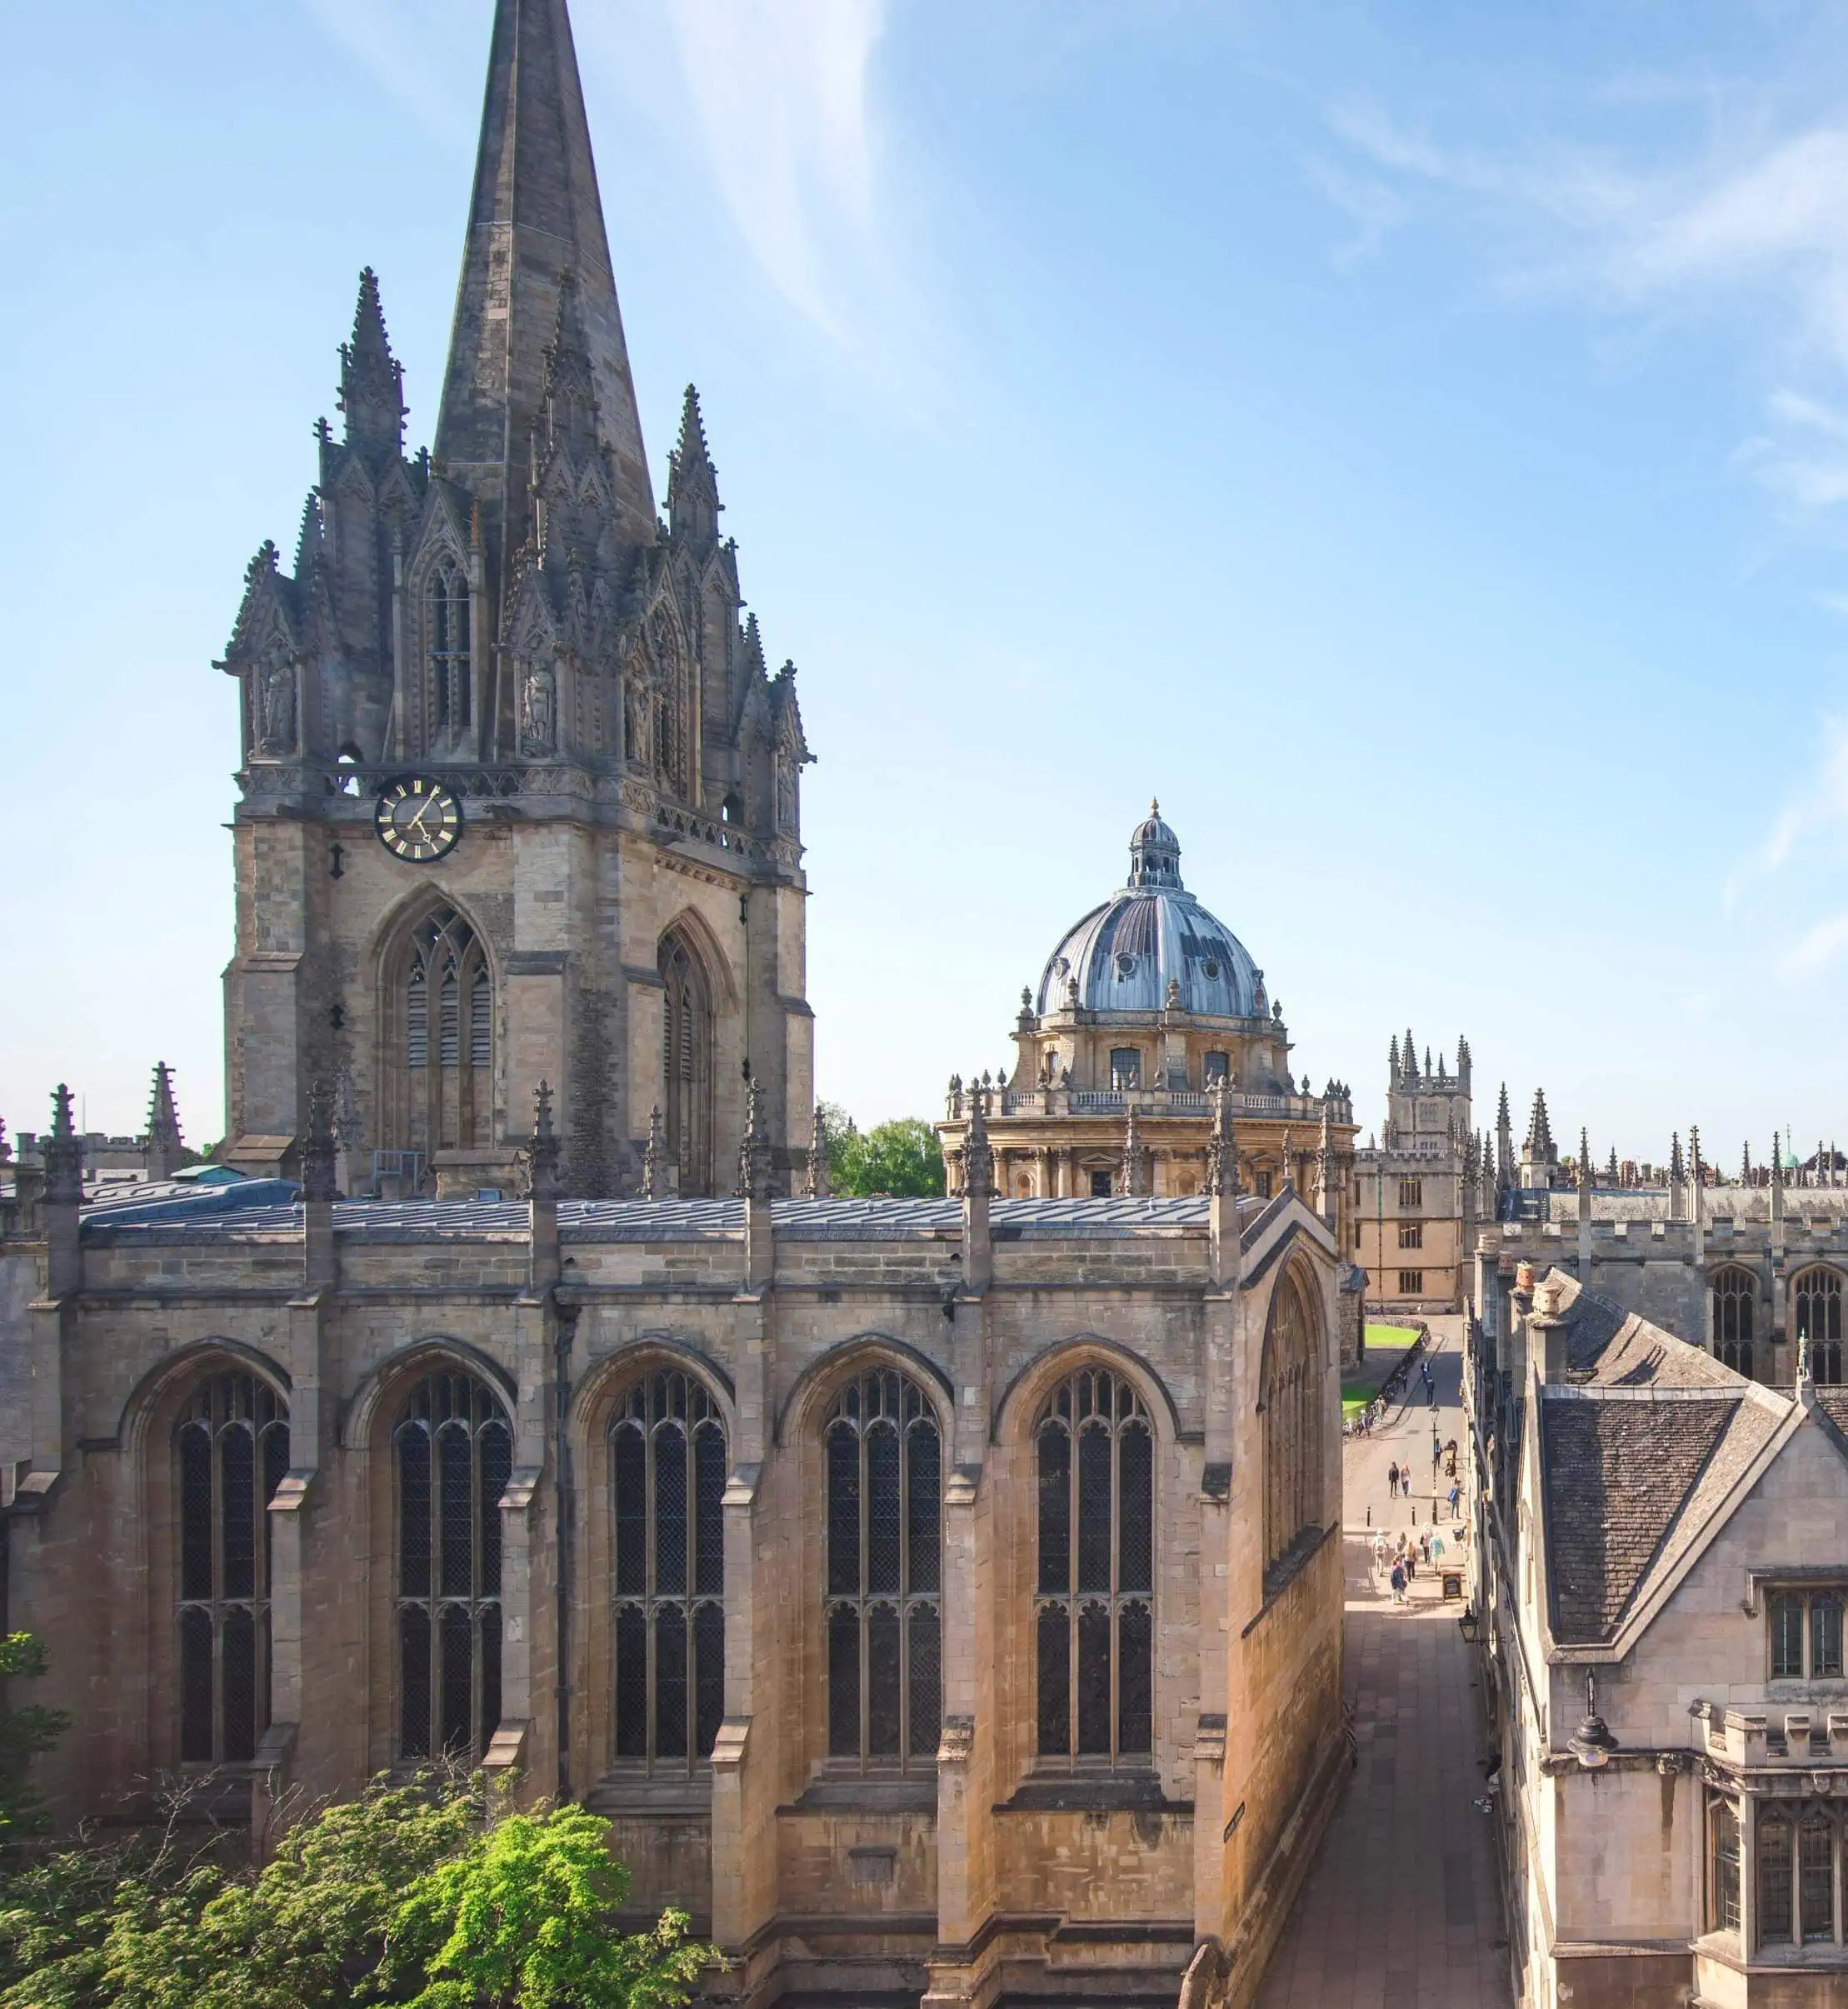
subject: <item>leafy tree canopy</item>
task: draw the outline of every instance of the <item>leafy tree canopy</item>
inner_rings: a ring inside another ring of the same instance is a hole
[[[941,1147],[932,1126],[920,1118],[899,1118],[881,1124],[863,1134],[847,1112],[837,1105],[822,1104],[831,1190],[842,1197],[936,1197],[946,1192],[946,1172]]]

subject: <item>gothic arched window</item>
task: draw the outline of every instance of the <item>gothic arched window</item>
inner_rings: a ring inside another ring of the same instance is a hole
[[[1812,1267],[1799,1275],[1795,1284],[1796,1337],[1800,1344],[1807,1342],[1811,1379],[1817,1384],[1839,1384],[1842,1379],[1842,1278],[1835,1270]]]
[[[1036,1608],[1038,1752],[1044,1757],[1136,1759],[1152,1751],[1153,1437],[1148,1417],[1132,1386],[1121,1376],[1093,1367],[1070,1375],[1049,1397],[1037,1425],[1038,1545]]]
[[[1286,1272],[1274,1294],[1265,1347],[1260,1407],[1263,1416],[1264,1554],[1267,1577],[1286,1561],[1299,1537],[1322,1525],[1322,1417],[1321,1414],[1318,1332],[1315,1315],[1295,1274]]]
[[[839,1392],[825,1427],[827,1503],[826,1616],[829,1755],[867,1767],[903,1768],[934,1762],[941,1735],[941,1439],[935,1413],[917,1383],[892,1369],[875,1367],[857,1376]]]
[[[1756,1284],[1751,1272],[1737,1266],[1727,1266],[1716,1272],[1711,1283],[1715,1355],[1725,1364],[1749,1378],[1754,1373],[1754,1332]]]
[[[290,1462],[287,1407],[266,1382],[247,1372],[215,1375],[197,1387],[180,1411],[174,1437],[179,1511],[178,1627],[181,1758],[187,1763],[247,1762],[269,1721],[270,1547],[267,1507]]]
[[[408,1760],[444,1753],[470,1760],[481,1756],[498,1724],[501,1709],[501,1497],[512,1472],[512,1433],[502,1408],[485,1382],[463,1371],[445,1367],[424,1375],[409,1392],[393,1431],[397,1548],[396,1622],[399,1687],[398,1755]]]
[[[697,1379],[670,1369],[647,1374],[621,1397],[610,1431],[612,1498],[616,1756],[683,1769],[711,1754],[725,1707],[723,1498],[728,1472],[725,1430],[710,1395]]]
[[[663,1110],[667,1146],[679,1167],[679,1192],[683,1195],[707,1195],[712,1187],[712,1017],[710,987],[701,960],[684,936],[672,930],[661,942],[658,966],[663,985]]]
[[[385,1117],[381,1127],[382,1148],[422,1153],[483,1147],[491,1141],[493,1107],[493,992],[485,948],[472,928],[452,908],[439,906],[417,920],[388,954]]]
[[[451,742],[470,728],[472,711],[471,600],[466,577],[454,561],[444,561],[432,574],[429,591],[430,719],[433,740]]]

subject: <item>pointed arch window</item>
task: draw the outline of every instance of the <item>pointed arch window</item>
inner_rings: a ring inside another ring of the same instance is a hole
[[[471,728],[472,709],[472,610],[468,582],[458,563],[447,559],[433,572],[429,589],[429,645],[431,719],[436,739],[450,742]]]
[[[415,922],[386,957],[387,1043],[381,1148],[422,1153],[482,1147],[492,1141],[493,1101],[493,991],[485,948],[467,922],[448,906],[439,906]]]
[[[1086,1367],[1068,1377],[1050,1396],[1036,1427],[1038,1539],[1036,1612],[1037,1749],[1041,1758],[1136,1762],[1152,1751],[1153,1437],[1148,1417],[1132,1385],[1109,1370]]]
[[[1800,1344],[1807,1342],[1811,1379],[1818,1384],[1836,1384],[1842,1382],[1842,1277],[1835,1270],[1814,1267],[1798,1275],[1795,1287],[1796,1337]]]
[[[825,1609],[829,1757],[868,1769],[918,1770],[934,1765],[941,1734],[941,1447],[935,1413],[917,1383],[893,1369],[877,1368],[862,1373],[841,1390],[825,1426],[827,1545]]]
[[[702,961],[683,934],[672,930],[662,939],[657,962],[663,985],[663,1112],[667,1150],[678,1166],[680,1193],[697,1196],[712,1192],[713,1177],[712,1110],[713,1030],[711,988]]]
[[[396,1624],[398,1675],[398,1752],[407,1761],[445,1754],[467,1760],[480,1757],[498,1725],[501,1711],[501,1498],[512,1472],[512,1431],[499,1402],[483,1381],[462,1371],[443,1368],[421,1377],[401,1407],[392,1435],[396,1495]]]
[[[269,1715],[271,1547],[267,1507],[290,1462],[287,1406],[267,1384],[249,1373],[224,1373],[202,1382],[182,1407],[175,1427],[174,1445],[179,1507],[178,1628],[180,1747],[182,1763],[242,1763],[253,1758]]]
[[[728,1472],[725,1429],[710,1394],[696,1378],[672,1369],[647,1375],[621,1397],[610,1431],[613,1558],[615,1748],[618,1760],[644,1762],[652,1770],[684,1772],[711,1755],[725,1709],[723,1497]]]
[[[1756,1282],[1751,1271],[1733,1264],[1716,1272],[1711,1286],[1715,1356],[1726,1365],[1749,1378],[1754,1373]]]
[[[1321,1529],[1323,1431],[1317,1321],[1297,1277],[1286,1271],[1274,1294],[1265,1347],[1261,1393],[1266,1587],[1267,1595],[1285,1579],[1306,1538]]]

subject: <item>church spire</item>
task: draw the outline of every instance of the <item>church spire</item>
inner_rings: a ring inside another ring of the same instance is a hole
[[[402,392],[402,368],[392,354],[383,319],[377,275],[369,266],[361,273],[352,339],[341,347],[342,371],[338,406],[345,418],[344,442],[375,468],[385,458],[402,455],[406,411]]]
[[[609,252],[566,0],[497,0],[469,224],[434,448],[442,471],[477,501],[502,576],[527,537],[528,444],[546,387],[547,349],[558,327],[560,286],[572,274],[601,432],[611,456],[618,502],[639,536],[652,530],[654,507]]]

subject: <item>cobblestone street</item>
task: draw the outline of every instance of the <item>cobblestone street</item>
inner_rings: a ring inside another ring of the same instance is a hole
[[[1459,1606],[1439,1602],[1436,1572],[1421,1567],[1411,1602],[1400,1609],[1372,1573],[1370,1545],[1374,1530],[1434,1527],[1431,1450],[1433,1417],[1414,1372],[1411,1402],[1368,1438],[1352,1440],[1345,1450],[1346,1688],[1354,1712],[1360,1760],[1258,1996],[1259,2009],[1505,2009],[1511,2001],[1489,1822],[1471,1805],[1480,1791],[1478,1707],[1471,1657],[1456,1624]],[[1456,1321],[1432,1320],[1439,1440],[1461,1436]],[[1409,1499],[1388,1497],[1387,1467],[1411,1462],[1423,1487]],[[1434,1527],[1449,1549],[1454,1540],[1441,1495]]]

